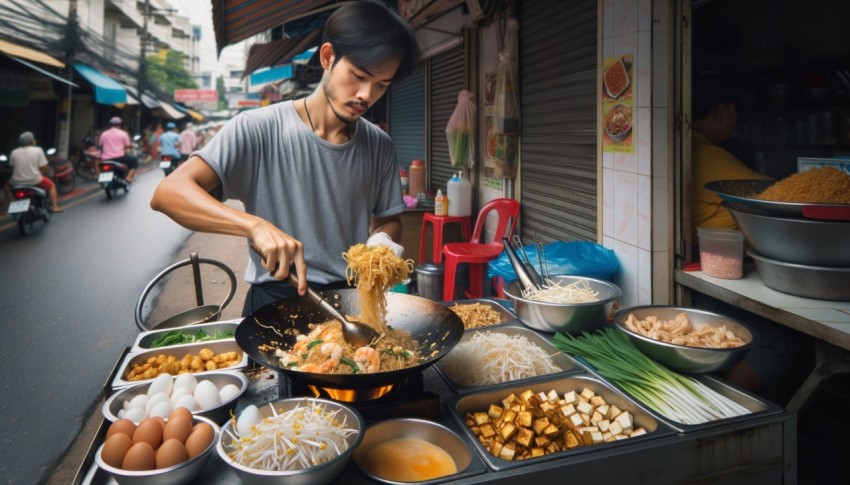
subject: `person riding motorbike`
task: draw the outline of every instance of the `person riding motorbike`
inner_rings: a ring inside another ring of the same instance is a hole
[[[167,122],[166,127],[167,131],[160,136],[160,151],[162,155],[167,155],[179,161],[181,156],[179,149],[180,141],[180,136],[178,132],[176,124],[172,122]]]
[[[133,144],[127,132],[120,128],[122,121],[120,117],[116,116],[110,119],[111,128],[103,132],[100,137],[100,144],[102,152],[102,160],[117,162],[126,165],[128,169],[126,181],[132,184],[139,162],[138,158],[126,152],[133,148]]]
[[[58,192],[54,183],[46,176],[49,168],[49,162],[41,147],[35,145],[35,138],[32,132],[26,131],[19,136],[20,147],[12,151],[10,155],[10,164],[13,170],[12,176],[9,182],[10,185],[31,185],[46,190],[49,194],[54,213],[65,211],[59,206]]]

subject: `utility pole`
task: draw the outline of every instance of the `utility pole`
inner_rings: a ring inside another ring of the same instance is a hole
[[[75,50],[76,43],[78,42],[77,31],[78,27],[77,10],[77,0],[70,0],[67,24],[66,26],[65,43],[67,49],[65,55],[65,59],[68,81],[72,81],[73,77]],[[69,84],[67,87],[67,100],[64,109],[64,117],[61,118],[59,124],[59,139],[57,144],[59,148],[59,153],[61,157],[68,159],[71,145],[70,141],[72,128],[72,121],[73,117],[72,102],[73,86]],[[84,151],[86,147],[82,147]]]
[[[150,12],[150,0],[145,0],[142,14],[143,18],[143,29],[142,33],[137,84],[137,93],[139,97],[139,101],[137,117],[137,132],[142,134],[142,111],[144,107],[143,96],[143,88],[146,77],[146,51],[148,31],[148,19]]]

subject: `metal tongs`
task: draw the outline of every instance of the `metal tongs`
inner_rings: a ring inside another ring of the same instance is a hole
[[[502,238],[503,244],[509,259],[521,285],[524,290],[539,287],[543,280],[531,264],[518,236],[514,235],[512,242],[506,237]]]

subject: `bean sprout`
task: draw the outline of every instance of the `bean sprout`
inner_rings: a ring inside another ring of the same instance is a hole
[[[522,292],[523,297],[528,300],[552,303],[560,303],[564,304],[577,303],[587,303],[599,301],[598,292],[594,291],[586,280],[578,280],[564,286],[559,282],[548,279],[543,284],[525,289]]]
[[[251,428],[251,435],[241,436],[235,431],[235,418],[232,430],[226,430],[232,439],[231,445],[234,449],[228,452],[228,456],[236,462],[247,467],[269,471],[287,471],[308,468],[332,460],[344,452],[349,446],[348,436],[359,433],[357,429],[346,427],[346,419],[337,420],[340,410],[326,412],[324,404],[308,400],[306,406],[298,405],[292,409],[278,414],[270,402],[273,416],[267,417]]]

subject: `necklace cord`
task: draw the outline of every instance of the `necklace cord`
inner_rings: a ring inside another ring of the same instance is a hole
[[[304,101],[304,106],[307,117],[311,127],[311,129],[315,134],[315,129],[307,105],[307,99],[305,96]],[[350,142],[351,136],[350,129],[348,123],[345,123],[346,136]]]

